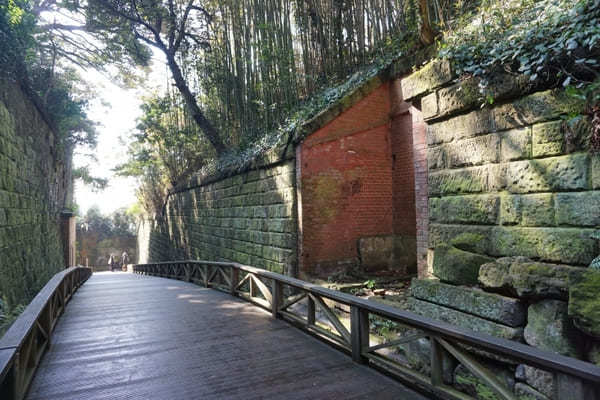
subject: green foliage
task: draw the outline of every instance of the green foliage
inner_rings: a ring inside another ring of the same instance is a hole
[[[73,175],[73,179],[79,179],[86,185],[91,186],[93,191],[98,191],[102,190],[106,188],[108,184],[108,180],[104,178],[95,177],[91,175],[89,170],[89,166],[78,167],[73,169],[72,173]]]
[[[31,1],[8,0],[5,4],[0,0],[0,78],[11,79],[19,82],[27,88],[33,100],[42,110],[59,137],[61,143],[67,147],[78,145],[95,146],[97,137],[96,126],[87,116],[88,99],[94,94],[82,81],[73,68],[61,67],[57,61],[57,47],[54,41],[41,33]]]
[[[26,307],[20,304],[12,306],[9,302],[6,297],[2,297],[4,298],[0,298],[0,338],[6,331],[10,326],[18,317],[22,313]]]
[[[482,89],[486,86],[491,75],[500,71],[527,74],[531,81],[559,81],[565,86],[578,82],[591,80],[596,76],[600,66],[598,59],[600,40],[600,0],[511,0],[507,1],[485,0],[469,23],[447,34],[440,45],[440,56],[451,60],[459,74],[472,75],[482,78]]]

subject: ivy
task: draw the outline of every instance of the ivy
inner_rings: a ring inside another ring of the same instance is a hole
[[[439,55],[452,61],[456,71],[461,75],[481,77],[482,83],[482,91],[484,91],[491,76],[499,71],[528,75],[531,82],[552,82],[557,81],[564,86],[579,85],[592,81],[598,74],[600,67],[598,56],[600,52],[600,0],[509,0],[505,1],[489,0],[484,1],[475,17],[467,24],[451,32],[447,32],[440,45]]]

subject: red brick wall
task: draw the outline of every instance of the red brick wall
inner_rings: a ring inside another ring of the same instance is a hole
[[[300,208],[299,216],[300,275],[328,276],[358,265],[358,239],[367,236],[390,235],[416,236],[419,271],[426,267],[428,217],[427,192],[426,128],[419,110],[403,101],[398,80],[383,85],[334,120],[305,139],[297,153]]]
[[[392,187],[392,161],[390,143],[389,116],[390,103],[389,86],[385,84],[305,140],[301,148],[302,227],[303,232],[301,262],[304,274],[323,276],[346,270],[350,264],[356,265],[358,256],[357,241],[358,237],[393,234]]]

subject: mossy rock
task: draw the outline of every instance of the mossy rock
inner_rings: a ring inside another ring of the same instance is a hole
[[[461,250],[473,253],[484,254],[486,253],[487,245],[487,239],[483,235],[478,233],[468,232],[461,234],[451,240],[451,245]]]
[[[572,318],[576,327],[585,333],[594,337],[600,339],[600,271],[592,270],[587,270],[586,272],[578,275],[573,275],[570,280],[568,311],[568,315]]]
[[[493,258],[461,250],[453,246],[443,244],[435,248],[433,268],[433,274],[442,281],[462,285],[473,285],[477,284],[480,265],[493,261]]]

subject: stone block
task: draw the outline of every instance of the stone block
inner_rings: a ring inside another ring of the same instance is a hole
[[[487,135],[461,140],[447,146],[446,157],[448,161],[448,166],[453,167],[471,166],[498,162],[500,147],[500,139],[496,133]]]
[[[492,227],[489,254],[500,257],[507,256],[523,256],[538,259],[549,262],[579,265],[588,265],[597,253],[597,246],[594,240],[589,237],[594,230],[575,228],[555,228],[501,227]]]
[[[569,282],[572,277],[582,273],[585,269],[571,266],[536,262],[524,257],[506,257],[480,266],[478,281],[485,290],[497,292],[521,298],[536,299],[552,298],[566,300],[569,294]]]
[[[570,357],[576,358],[580,358],[582,353],[581,349],[584,339],[582,334],[575,330],[573,324],[569,319],[567,313],[567,303],[559,300],[543,300],[529,306],[527,313],[527,324],[524,331],[524,339],[529,345]],[[531,385],[537,388],[537,385]]]
[[[473,285],[477,283],[479,267],[483,264],[494,260],[489,257],[474,253],[467,252],[456,248],[452,246],[442,244],[434,249],[433,274],[443,281],[463,285]]]
[[[597,190],[595,189],[600,189],[600,154],[596,154],[591,156],[592,158],[591,165],[592,163],[592,189]]]
[[[500,197],[500,204],[499,221],[501,225],[515,225],[520,223],[521,219],[521,196],[503,193]]]
[[[558,155],[563,154],[564,148],[564,138],[563,121],[554,121],[535,125],[532,128],[533,141],[532,152],[533,157],[557,156]]]
[[[488,183],[488,166],[482,166],[456,170],[446,170],[429,174],[428,179],[429,196],[435,196],[451,194],[470,193],[478,193],[487,191]]]
[[[446,224],[430,223],[428,227],[428,248],[434,248],[442,244],[448,244],[455,238],[465,233],[471,233],[480,235],[483,238],[484,242],[477,245],[482,249],[486,250],[479,253],[489,253],[489,249],[491,246],[490,240],[492,235],[491,234],[493,226],[463,225],[450,225]]]
[[[600,339],[600,295],[600,271],[589,269],[584,273],[570,277],[570,284],[568,310],[568,315],[572,318],[575,325],[578,329],[591,336]]]
[[[600,226],[600,191],[590,191],[588,192],[564,193],[557,193],[555,197],[556,221],[558,225],[587,226],[591,227]]]
[[[492,112],[487,109],[482,109],[464,115],[460,115],[444,121],[428,124],[427,137],[428,145],[433,145],[451,142],[457,140],[468,138],[495,131],[495,127]]]
[[[514,328],[500,324],[459,311],[446,307],[420,300],[411,297],[409,300],[409,307],[411,311],[417,314],[441,321],[467,329],[480,333],[482,333],[510,340],[522,340],[523,328]]]
[[[520,382],[516,382],[514,390],[515,394],[519,399],[528,400],[550,400],[550,398],[539,392],[532,387],[526,384]]]
[[[582,153],[538,160],[532,160],[520,161],[508,163],[506,177],[506,182],[508,190],[513,193],[523,193],[572,190],[579,190],[588,188],[588,166],[589,158],[587,154]]]
[[[435,92],[424,97],[421,102],[422,117],[426,120],[436,117],[439,111],[438,104],[437,93]]]
[[[408,100],[426,93],[433,89],[443,85],[450,81],[453,77],[451,67],[449,61],[445,60],[434,60],[426,65],[422,68],[405,78],[401,80],[402,95],[404,100]]]
[[[552,194],[545,193],[543,194],[536,194],[519,196],[519,200],[521,216],[521,225],[526,226],[552,226],[555,224],[553,200]]]
[[[455,223],[496,224],[499,207],[499,198],[495,195],[469,195],[467,196],[453,196],[443,197],[430,202],[430,218],[438,222]]]
[[[481,254],[485,254],[488,248],[488,244],[485,237],[479,233],[471,232],[464,232],[455,237],[450,240],[450,244],[455,247],[461,250],[469,252]]]
[[[535,123],[554,119],[564,112],[568,111],[568,105],[564,100],[560,92],[548,90],[543,92],[538,92],[497,107],[493,109],[495,126],[497,130],[506,130],[522,126],[531,125]]]
[[[501,159],[505,161],[512,161],[530,158],[532,153],[531,140],[531,127],[526,127],[524,128],[519,128],[506,131],[501,133]]]
[[[410,288],[413,297],[433,303],[453,308],[466,313],[513,327],[521,326],[526,321],[526,308],[519,300],[490,293],[484,292],[479,289],[455,286],[446,284],[433,280],[423,280],[413,279]]]
[[[438,146],[427,149],[427,166],[430,171],[433,170],[444,169],[446,166],[446,156],[447,146]]]

